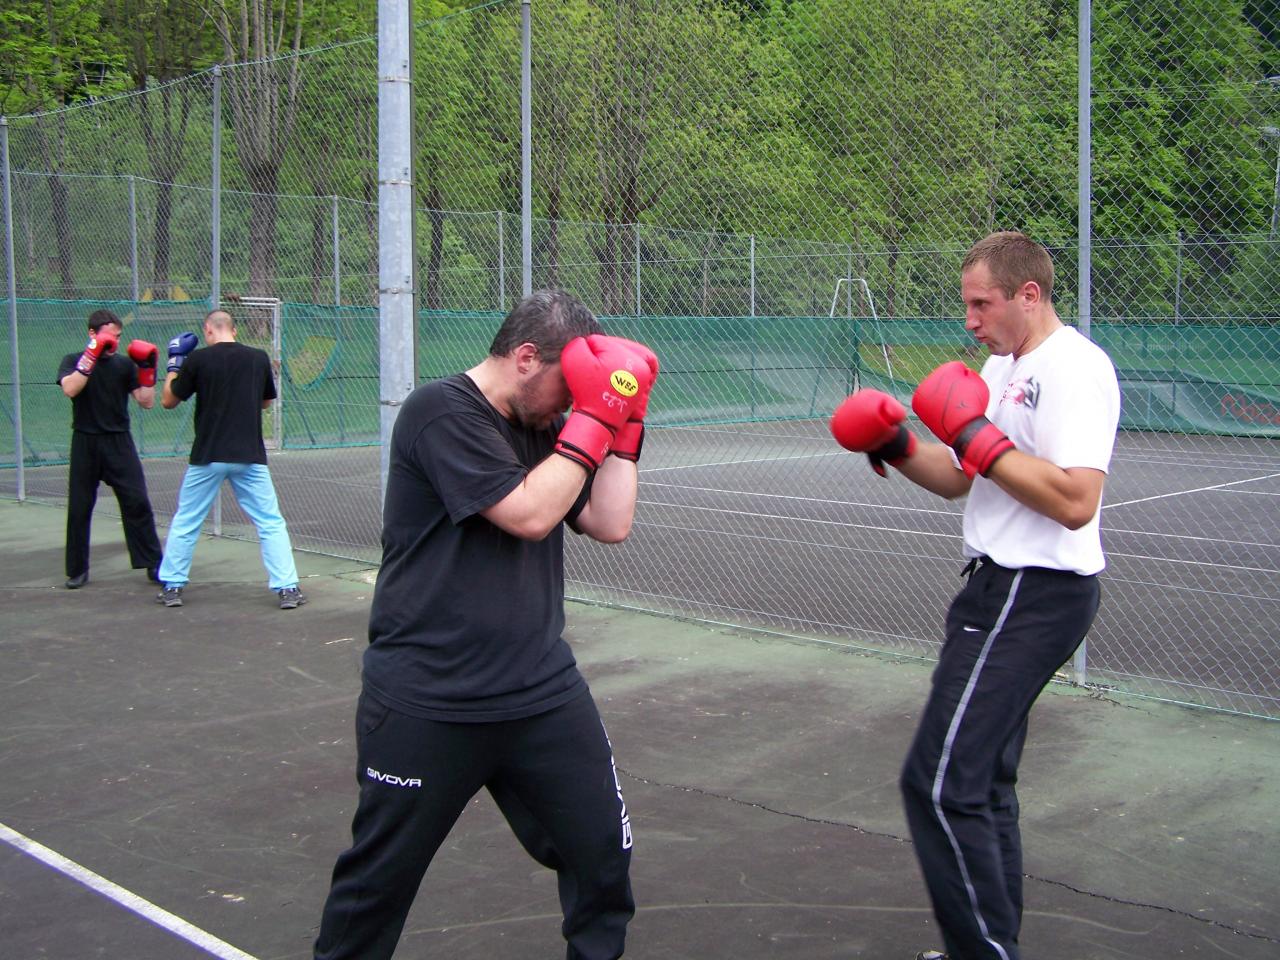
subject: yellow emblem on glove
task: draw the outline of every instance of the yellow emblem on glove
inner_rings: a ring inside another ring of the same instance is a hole
[[[633,374],[629,370],[619,369],[613,372],[610,377],[611,384],[617,393],[625,397],[633,397],[638,393],[639,385]]]

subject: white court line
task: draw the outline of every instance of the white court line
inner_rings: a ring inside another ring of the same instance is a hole
[[[1261,481],[1280,477],[1280,473],[1274,473],[1268,475],[1201,487],[1182,491],[1178,491],[1110,504],[1103,503],[1104,510],[1178,496],[1221,489],[1241,484]]]
[[[141,917],[215,956],[224,960],[257,960],[252,956],[219,939],[48,848],[0,823],[0,839],[23,852],[121,905]]]
[[[1269,543],[1254,541],[1233,540],[1216,537],[1206,537],[1180,533],[1169,533],[1131,529],[1118,527],[1106,527],[1103,532],[1107,534],[1122,534],[1165,538],[1183,541],[1192,541],[1233,546],[1255,547],[1266,549],[1275,549],[1280,548],[1280,543]]]

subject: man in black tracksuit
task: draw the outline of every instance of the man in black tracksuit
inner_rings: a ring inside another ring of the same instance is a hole
[[[634,905],[629,880],[632,834],[609,743],[590,692],[564,636],[563,527],[609,543],[627,537],[633,520],[644,407],[658,362],[645,347],[602,335],[591,311],[563,291],[540,291],[525,298],[507,318],[483,361],[466,372],[421,386],[407,398],[394,425],[384,509],[383,562],[372,605],[361,695],[356,715],[359,803],[352,826],[353,846],[338,858],[314,953],[321,960],[390,958],[425,870],[473,794],[487,788],[523,846],[538,862],[557,871],[568,960],[611,960],[621,955]]]
[[[65,395],[72,400],[73,430],[70,454],[65,560],[66,588],[77,589],[88,583],[91,521],[100,481],[113,488],[119,505],[132,568],[146,570],[149,578],[155,582],[162,555],[139,457],[131,435],[128,402],[130,395],[144,410],[153,407],[158,350],[154,345],[136,339],[130,344],[127,358],[115,352],[123,329],[120,320],[109,310],[97,310],[88,318],[89,340],[84,352],[67,354],[59,366],[57,381]]]

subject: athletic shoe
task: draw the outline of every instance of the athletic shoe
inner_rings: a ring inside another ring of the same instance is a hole
[[[282,610],[294,609],[307,602],[307,598],[301,593],[297,586],[282,589],[278,591],[279,605]]]
[[[182,587],[170,587],[166,586],[163,591],[156,596],[156,602],[162,604],[166,607],[179,607],[183,606]]]
[[[948,955],[939,951],[928,950],[916,954],[916,960],[948,960]]]
[[[65,587],[72,590],[82,588],[89,580],[88,570],[79,575],[68,579],[65,583]]]
[[[148,580],[155,583],[161,583],[158,572],[159,570],[159,565],[155,565],[147,568],[146,573]]]

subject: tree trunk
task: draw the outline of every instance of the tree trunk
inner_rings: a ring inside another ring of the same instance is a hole
[[[621,208],[619,212],[619,223],[632,225],[626,233],[633,236],[638,224],[641,207],[637,177],[634,168],[625,181],[621,199]],[[619,313],[626,312],[635,301],[634,269],[620,270],[619,285]],[[634,244],[629,254],[634,256]]]
[[[560,256],[559,225],[561,210],[561,189],[559,183],[552,183],[548,191],[548,234],[546,252],[546,287],[555,288],[560,287],[559,264]]]
[[[617,314],[619,301],[617,269],[617,252],[616,225],[613,221],[613,211],[609,210],[602,226],[604,233],[603,247],[598,254],[600,262],[600,294],[603,313],[610,315]]]
[[[278,203],[277,191],[279,167],[273,160],[252,166],[247,166],[245,171],[250,185],[250,240],[249,295],[257,297],[275,296],[276,256],[275,232]]]
[[[380,303],[379,243],[379,222],[377,188],[375,176],[370,173],[362,178],[362,194],[364,201],[363,208],[367,235],[369,239],[366,278],[368,286],[368,302],[376,306]]]
[[[444,300],[444,292],[442,288],[442,274],[445,220],[443,210],[443,198],[433,177],[433,182],[427,193],[427,212],[430,232],[427,267],[425,307],[430,310],[438,310],[443,308]]]
[[[158,182],[157,187],[154,232],[154,265],[152,282],[157,299],[169,299],[172,204],[172,184],[168,182]]]
[[[51,210],[55,231],[55,244],[56,248],[55,267],[60,279],[60,285],[63,299],[76,299],[76,294],[72,266],[73,254],[71,226],[69,208],[68,188],[59,176],[53,175],[48,178],[51,201]]]
[[[332,272],[325,264],[326,240],[328,232],[324,207],[321,200],[317,199],[312,203],[311,216],[310,298],[312,303],[319,304],[323,295],[322,280]]]

